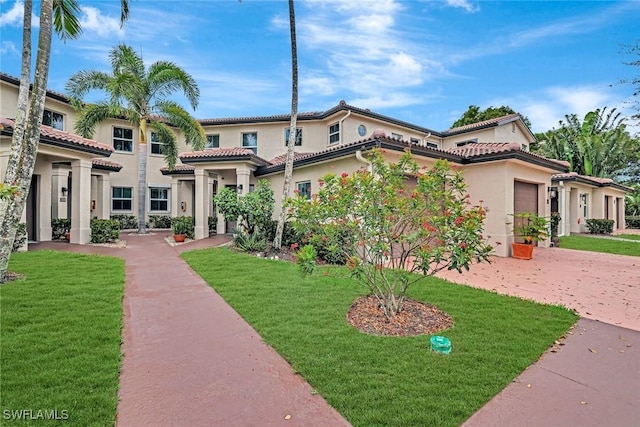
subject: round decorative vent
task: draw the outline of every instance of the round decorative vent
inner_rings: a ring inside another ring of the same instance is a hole
[[[358,134],[362,137],[364,137],[366,134],[366,128],[365,126],[361,124],[358,128]]]

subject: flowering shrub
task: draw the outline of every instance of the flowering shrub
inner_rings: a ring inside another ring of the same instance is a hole
[[[408,152],[396,163],[386,163],[377,149],[372,156],[371,171],[359,170],[352,174],[326,175],[321,179],[319,192],[309,201],[301,197],[289,199],[287,203],[293,227],[300,233],[306,233],[307,241],[315,247],[314,232],[330,239],[340,234],[341,244],[334,249],[344,257],[351,276],[377,297],[387,316],[391,317],[400,312],[408,287],[428,275],[432,275],[443,269],[467,270],[473,261],[487,261],[492,247],[488,245],[482,235],[486,209],[480,205],[472,206],[461,172],[452,169],[446,161],[436,161],[431,168],[420,168]],[[414,176],[417,181],[415,187],[409,184],[408,176]]]

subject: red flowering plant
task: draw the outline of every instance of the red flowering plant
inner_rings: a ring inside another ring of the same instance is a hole
[[[492,248],[482,236],[486,208],[478,205],[472,207],[461,172],[450,167],[449,163],[443,160],[436,161],[431,168],[419,168],[410,153],[405,153],[397,163],[386,163],[379,150],[374,150],[371,156],[371,170],[359,170],[352,174],[322,176],[323,185],[311,202],[299,197],[288,200],[289,214],[293,226],[298,232],[307,234],[312,244],[317,234],[330,240],[339,232],[346,236],[337,249],[346,259],[346,265],[352,277],[363,285],[378,299],[388,318],[401,311],[408,287],[422,279],[444,269],[468,270],[472,262],[487,261]],[[415,181],[408,179],[415,176]]]

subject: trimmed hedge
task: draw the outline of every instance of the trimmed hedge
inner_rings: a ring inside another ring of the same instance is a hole
[[[149,215],[149,228],[164,229],[170,229],[172,220],[170,215]]]
[[[138,227],[137,217],[135,215],[125,214],[119,214],[110,216],[111,220],[117,220],[120,224],[120,230],[133,229],[137,229]]]
[[[92,219],[91,222],[91,243],[104,243],[113,242],[117,240],[119,235],[120,227],[120,221],[113,219],[108,220],[100,219]]]
[[[614,220],[600,219],[586,219],[587,227],[589,230],[590,234],[610,234],[613,232]]]
[[[65,238],[65,233],[70,231],[71,225],[71,220],[64,218],[58,218],[56,219],[52,219],[51,223],[52,231],[52,240],[60,240]]]
[[[630,217],[626,217],[626,226],[627,228],[636,229],[640,229],[640,216],[628,216]]]

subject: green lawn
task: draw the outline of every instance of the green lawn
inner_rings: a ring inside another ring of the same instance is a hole
[[[605,253],[635,256],[640,256],[640,242],[625,241],[603,238],[591,237],[576,235],[560,237],[560,247],[563,248]]]
[[[355,426],[457,426],[469,417],[535,360],[577,320],[577,316],[563,308],[548,306],[458,285],[432,278],[415,286],[411,297],[436,304],[453,316],[456,323],[454,328],[441,334],[452,340],[453,351],[448,357],[429,351],[429,336],[399,338],[367,336],[350,327],[345,320],[348,307],[364,291],[349,279],[317,273],[303,280],[295,265],[280,261],[272,261],[235,253],[227,249],[210,249],[182,254],[188,263],[236,309],[322,396]]]
[[[636,234],[619,234],[621,235],[617,235],[614,237],[627,239],[631,240],[635,240],[640,241],[640,235]]]
[[[124,263],[121,259],[48,251],[12,254],[9,270],[24,274],[25,278],[0,286],[0,322],[0,407],[1,425],[42,425],[103,426],[114,425],[116,411],[118,383],[121,355],[122,301],[124,281]],[[32,411],[21,413],[29,419],[20,421],[10,420],[12,410],[15,417],[21,410]],[[44,421],[38,418],[53,415],[67,420],[62,421]]]

